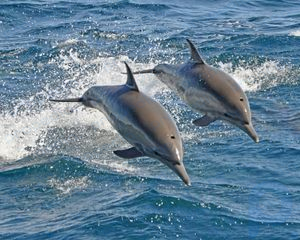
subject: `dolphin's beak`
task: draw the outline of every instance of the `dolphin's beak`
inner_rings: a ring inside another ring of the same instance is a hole
[[[184,165],[182,160],[183,158],[183,152],[181,147],[177,150],[176,148],[174,152],[174,148],[170,148],[171,150],[171,152],[170,152],[163,157],[163,155],[160,155],[160,157],[154,157],[156,158],[175,172],[182,180],[186,185],[190,186],[191,184],[190,179],[187,173]]]
[[[133,72],[133,74],[143,74],[150,73],[154,73],[154,69],[146,69],[148,70],[144,70]]]
[[[183,163],[181,162],[180,164],[176,164],[171,166],[169,166],[182,180],[187,186],[190,186],[191,184],[190,179],[187,173]]]
[[[50,101],[57,102],[82,102],[83,100],[81,97],[79,98],[65,99],[49,99]]]
[[[244,124],[241,129],[244,131],[257,143],[259,142],[259,138],[251,122],[248,124]]]

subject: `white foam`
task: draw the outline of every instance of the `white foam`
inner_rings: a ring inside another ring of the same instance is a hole
[[[77,39],[67,39],[67,40],[53,45],[52,47],[55,48],[55,47],[62,48],[68,46],[73,45],[79,42],[79,40]]]
[[[295,30],[297,31],[293,31],[288,34],[291,36],[293,36],[300,37],[300,30]]]
[[[82,109],[72,113],[70,111],[70,106],[68,103],[67,105],[58,107],[55,109],[50,109],[44,110],[38,114],[18,117],[10,116],[0,116],[0,121],[4,123],[0,127],[0,154],[2,158],[9,160],[21,158],[31,154],[36,148],[40,149],[44,147],[47,148],[44,142],[48,129],[56,127],[79,127],[83,125],[88,126],[92,125],[100,129],[104,129],[113,131],[113,129],[104,116],[99,112],[95,111],[87,112]]]
[[[68,72],[71,77],[65,79],[64,84],[68,83],[79,77],[83,72],[87,74],[84,79],[80,79],[80,83],[78,83],[80,91],[80,94],[82,94],[82,88],[86,88],[87,85],[92,85],[96,84],[101,85],[115,85],[124,84],[126,81],[126,74],[121,74],[126,72],[124,63],[122,62],[126,61],[129,65],[133,71],[141,69],[150,68],[154,67],[154,64],[143,64],[135,63],[126,56],[121,55],[117,57],[104,57],[100,56],[96,58],[91,60],[87,60],[79,57],[78,52],[71,49],[67,52],[61,51],[61,53],[57,59],[51,61],[52,64],[57,64],[59,68],[63,69],[63,70]],[[159,82],[155,77],[150,74],[145,75],[136,75],[137,83],[140,89],[148,94],[153,96],[158,90],[163,88]],[[89,69],[92,65],[96,67],[91,71]],[[73,92],[74,94],[77,92]]]
[[[228,73],[237,81],[244,91],[250,91],[250,92],[268,88],[273,87],[283,82],[283,80],[291,70],[290,68],[286,66],[279,63],[280,62],[269,60],[271,61],[266,61],[259,65],[252,66],[244,64],[235,68],[234,69],[232,63],[221,63],[223,62],[218,63],[219,67],[224,71]]]
[[[56,179],[53,178],[53,179],[48,180],[48,183],[50,187],[55,189],[59,191],[61,195],[62,194],[65,195],[77,189],[81,190],[86,188],[90,183],[89,177],[85,176],[80,178],[75,178],[69,179],[64,181]]]
[[[104,166],[115,172],[124,173],[122,174],[127,173],[132,174],[136,173],[140,170],[139,168],[129,164],[128,160],[114,161],[116,160],[103,160],[96,159],[91,161],[91,163],[93,163],[99,166]]]
[[[112,40],[125,39],[129,37],[125,34],[121,34],[110,32],[100,32],[94,31],[94,36],[97,37],[102,38],[106,38]]]

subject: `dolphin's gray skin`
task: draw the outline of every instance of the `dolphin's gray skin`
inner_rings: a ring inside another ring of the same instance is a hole
[[[172,90],[178,94],[188,105],[198,112],[205,114],[204,116],[193,121],[194,124],[198,126],[206,126],[218,119],[227,121],[245,131],[255,142],[259,142],[259,138],[252,124],[251,117],[251,112],[248,100],[245,94],[237,82],[230,76],[224,72],[205,63],[191,41],[187,39],[191,53],[191,59],[185,63],[176,65],[166,64],[159,64],[152,69],[135,72],[136,74],[149,73],[153,73]]]
[[[78,98],[61,100],[50,100],[58,102],[82,102],[85,106],[98,109],[103,113],[112,125],[133,147],[125,150],[118,150],[113,152],[118,156],[126,159],[144,156],[148,156],[159,160],[173,170],[183,181],[186,185],[190,185],[190,180],[183,163],[183,152],[182,141],[175,123],[166,110],[158,103],[151,98],[139,91],[134,78],[128,65],[125,63],[127,70],[127,81],[125,85],[109,86],[94,86],[87,90],[82,97]]]

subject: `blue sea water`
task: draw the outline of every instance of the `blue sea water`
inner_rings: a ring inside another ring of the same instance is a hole
[[[102,1],[90,0],[1,0],[0,7],[0,239],[285,239],[300,239],[300,4],[298,0],[251,0],[173,1],[111,0]],[[48,98],[78,97],[89,87],[96,84],[123,84],[126,79],[123,61],[127,62],[134,70],[151,68],[158,63],[182,63],[190,57],[185,38],[191,39],[199,49],[203,57],[208,63],[229,73],[238,81],[248,96],[252,110],[254,125],[261,139],[257,145],[242,131],[220,120],[204,128],[192,126],[191,121],[200,116],[188,107],[153,75],[135,76],[140,89],[160,102],[174,117],[182,135],[185,151],[184,162],[192,182],[192,187],[186,187],[172,171],[155,159],[142,158],[125,161],[112,154],[113,150],[126,148],[128,144],[119,136],[100,112],[82,107],[78,104],[52,104]]]

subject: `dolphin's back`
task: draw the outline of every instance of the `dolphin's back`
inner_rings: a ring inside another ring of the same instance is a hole
[[[224,94],[229,96],[236,97],[235,98],[241,95],[244,97],[245,95],[241,87],[240,86],[231,76],[224,72],[218,69],[208,65],[201,65],[198,70],[199,78],[200,80],[204,81],[204,82],[209,89],[213,89],[218,95],[224,95]]]

